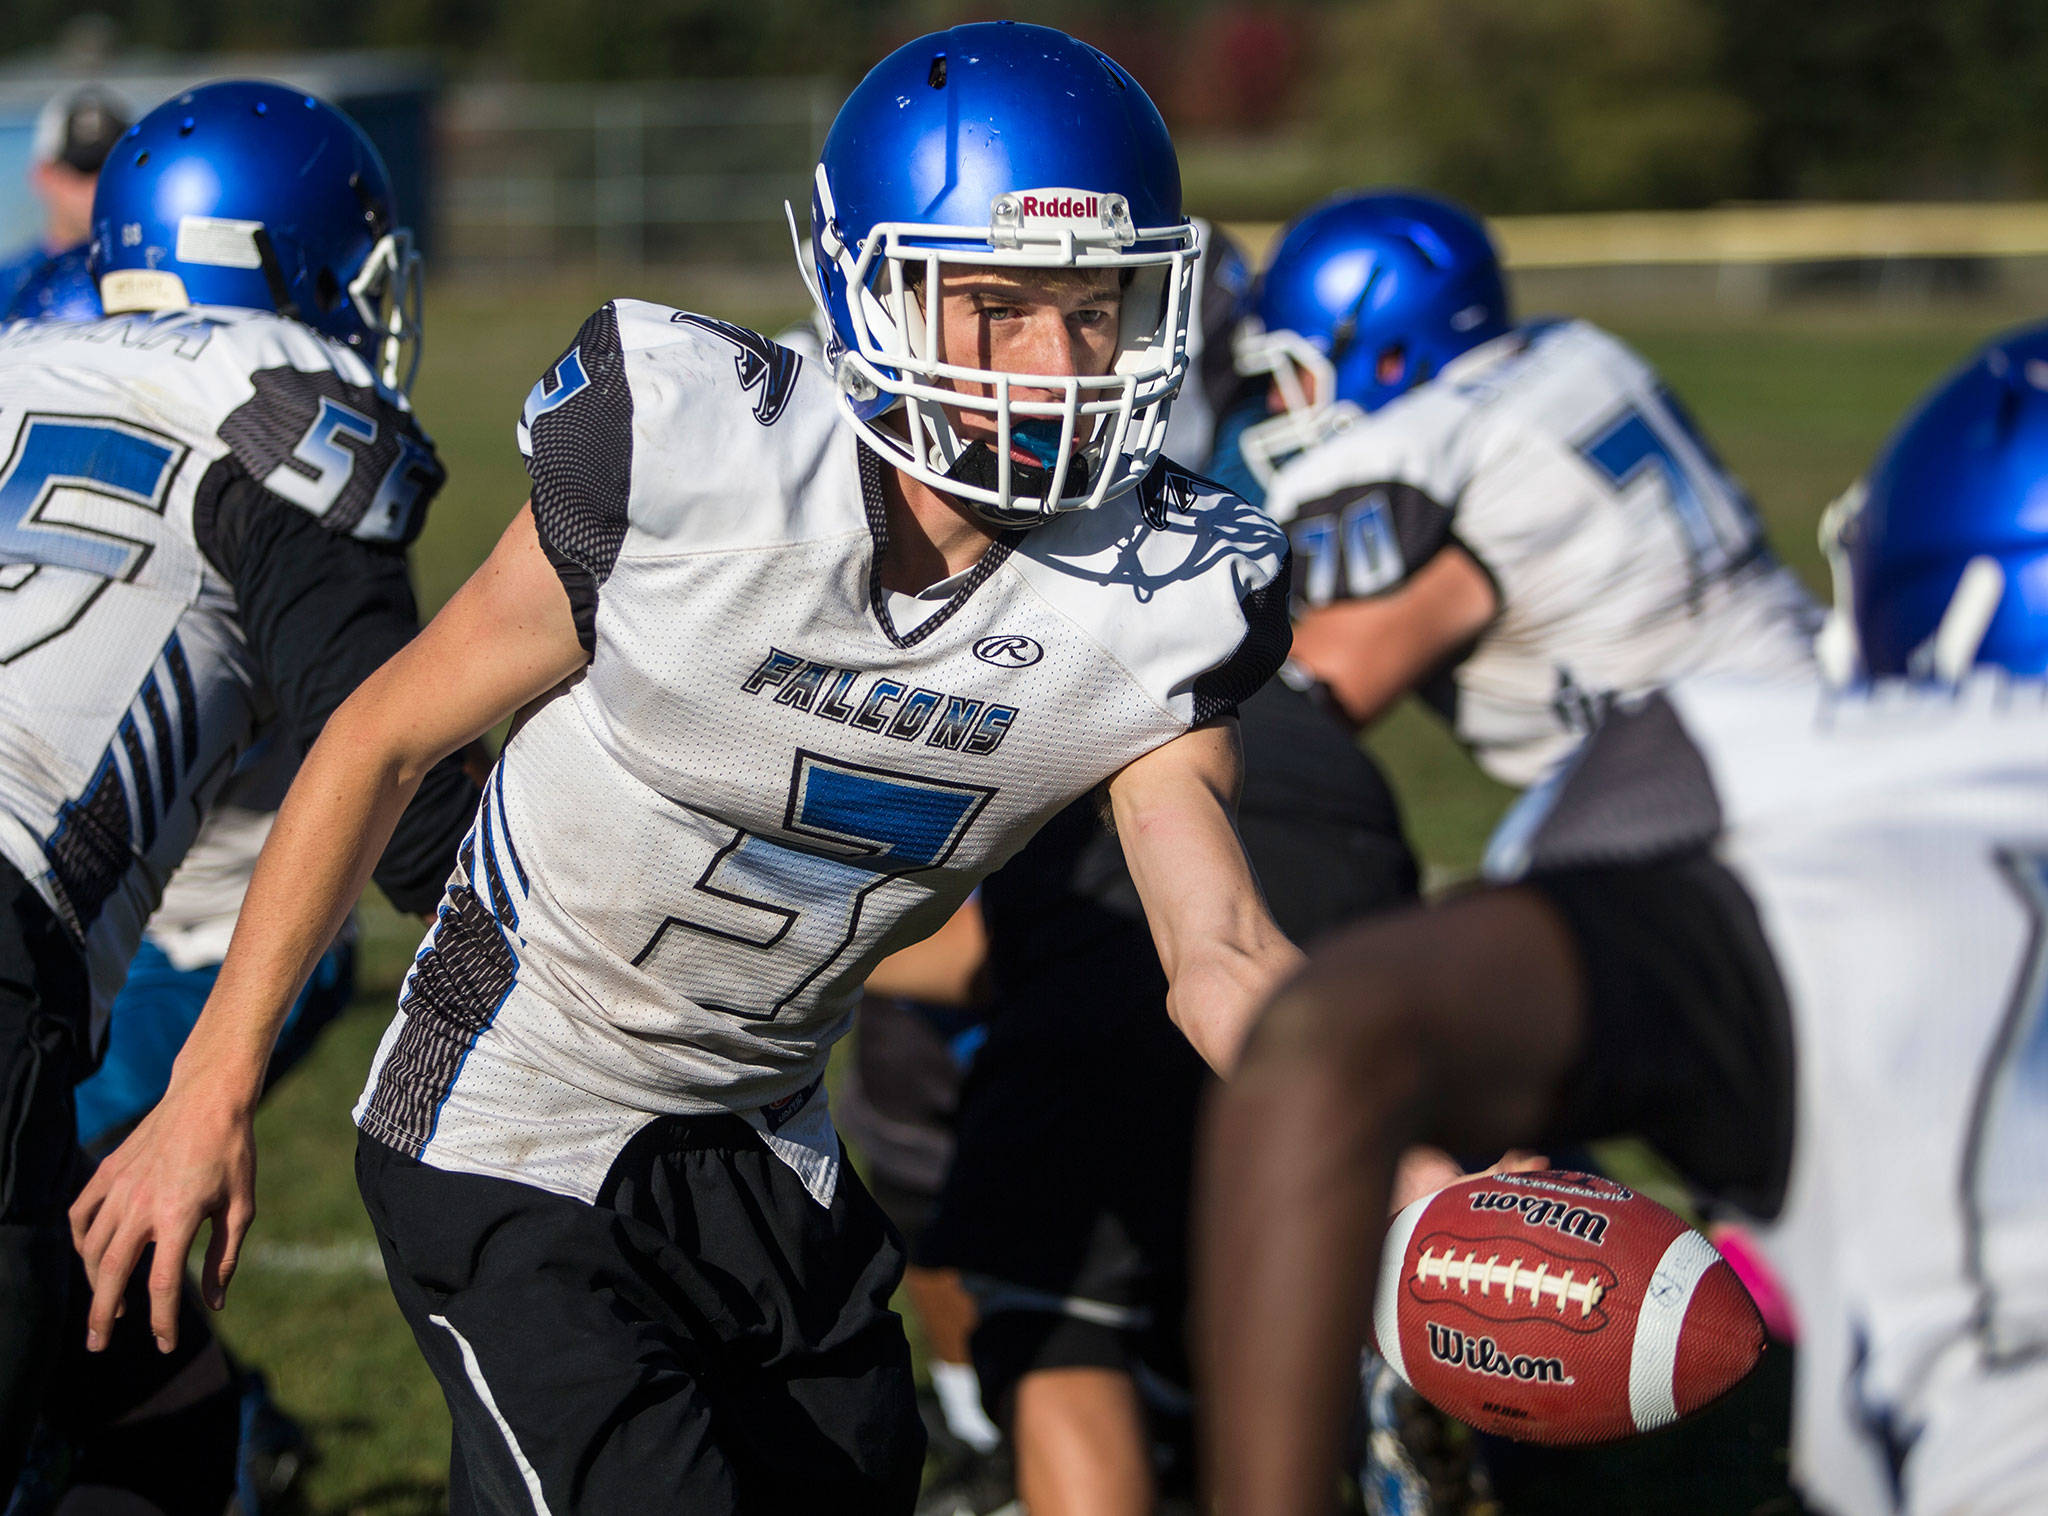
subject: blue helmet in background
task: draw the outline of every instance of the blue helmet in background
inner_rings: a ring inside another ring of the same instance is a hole
[[[1277,459],[1314,444],[1350,417],[1374,410],[1432,377],[1458,355],[1509,330],[1510,313],[1497,253],[1480,219],[1450,202],[1419,193],[1384,191],[1340,195],[1305,213],[1284,231],[1259,278],[1254,315],[1238,345],[1238,368],[1247,375],[1271,374],[1285,407],[1280,416],[1245,433],[1246,459],[1268,484]]]
[[[1823,661],[1835,677],[1909,675],[1956,679],[1974,664],[1994,665],[2019,674],[2048,674],[2048,326],[2036,326],[1997,338],[1919,402],[1884,447],[1866,480],[1830,508],[1822,524],[1823,543],[1835,572],[1836,604],[1822,638]]]
[[[279,312],[361,351],[389,386],[406,388],[418,363],[419,273],[409,231],[399,225],[388,174],[373,144],[347,116],[311,95],[270,82],[229,80],[184,92],[145,115],[120,138],[101,169],[93,210],[92,265],[108,313],[216,304]]]
[[[82,245],[49,258],[18,287],[0,312],[0,322],[22,319],[84,321],[96,319],[103,313],[90,271],[88,249]]]
[[[851,94],[833,122],[815,176],[811,229],[813,291],[830,334],[827,352],[847,415],[888,462],[960,500],[997,526],[1030,525],[1058,511],[1095,506],[1133,486],[1158,457],[1171,398],[1185,373],[1196,236],[1181,208],[1179,167],[1166,127],[1141,86],[1108,56],[1060,31],[1021,22],[964,25],[912,41],[879,63]],[[940,360],[935,289],[943,267],[966,264],[1005,269],[1115,269],[1123,281],[1118,348],[1111,373],[1098,377],[1010,375]],[[993,417],[994,443],[962,437],[947,411]],[[1019,388],[1051,399],[1013,399]]]

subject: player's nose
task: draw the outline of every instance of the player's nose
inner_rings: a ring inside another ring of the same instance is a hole
[[[1062,378],[1083,374],[1084,359],[1082,344],[1062,311],[1048,308],[1032,312],[1026,320],[1026,327],[1017,350],[1016,372]],[[1043,400],[1063,398],[1061,392],[1038,387],[1019,387],[1012,392],[1020,399]]]

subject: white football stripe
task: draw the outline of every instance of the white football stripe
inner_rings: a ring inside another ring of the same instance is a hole
[[[1384,1242],[1380,1270],[1375,1292],[1374,1325],[1379,1354],[1405,1383],[1409,1381],[1400,1340],[1399,1311],[1407,1250],[1413,1233],[1430,1201],[1435,1198],[1434,1194],[1415,1201],[1401,1211],[1390,1226]]]
[[[1703,1235],[1688,1229],[1671,1242],[1648,1282],[1636,1327],[1630,1369],[1630,1399],[1633,1422],[1638,1431],[1653,1430],[1677,1419],[1674,1379],[1680,1332],[1700,1279],[1721,1257]]]
[[[511,1427],[504,1417],[484,1376],[473,1348],[468,1339],[443,1315],[431,1315],[429,1322],[447,1331],[457,1344],[468,1377],[482,1404],[502,1434],[518,1471],[527,1488],[536,1516],[552,1516],[537,1472],[524,1453]]]

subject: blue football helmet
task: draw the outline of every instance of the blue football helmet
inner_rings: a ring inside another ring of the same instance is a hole
[[[403,391],[416,373],[420,334],[420,276],[410,232],[399,226],[388,174],[372,142],[343,113],[312,96],[275,83],[231,80],[187,91],[148,113],[121,137],[102,168],[93,205],[92,267],[107,312],[219,305],[277,311],[363,352],[386,384]]]
[[[1822,662],[1836,679],[1906,675],[1954,680],[1978,663],[2029,675],[2048,673],[2048,324],[1998,337],[1923,399],[1884,446],[1866,480],[1830,507],[1822,523],[1822,540],[1834,572],[1836,602],[1821,640]]]
[[[102,315],[99,298],[91,277],[87,246],[81,245],[46,259],[16,290],[0,314],[0,321],[27,320],[90,321]]]
[[[832,125],[815,174],[808,273],[830,337],[826,350],[847,416],[886,461],[966,504],[999,528],[1034,524],[1056,512],[1095,506],[1134,486],[1159,455],[1170,403],[1185,371],[1196,238],[1181,208],[1178,161],[1162,118],[1136,81],[1103,53],[1057,30],[1013,21],[961,26],[912,41],[879,63],[851,94]],[[1124,280],[1117,356],[1107,376],[1012,375],[943,360],[939,352],[937,290],[943,266],[1120,270]],[[947,411],[993,416],[996,444],[962,438]],[[1051,391],[1052,399],[1012,399],[1014,389]],[[1037,467],[1013,461],[1013,447],[1038,460]]]
[[[1248,322],[1236,348],[1239,370],[1248,376],[1270,375],[1284,406],[1272,421],[1247,430],[1242,440],[1246,459],[1262,483],[1270,484],[1279,460],[1314,444],[1362,413],[1371,412],[1437,374],[1454,357],[1509,330],[1510,312],[1497,254],[1481,221],[1453,203],[1418,193],[1383,191],[1340,195],[1305,213],[1284,231],[1258,281],[1254,320]]]

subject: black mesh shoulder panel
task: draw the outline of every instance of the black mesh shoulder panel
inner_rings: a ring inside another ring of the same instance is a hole
[[[528,469],[533,481],[533,511],[540,542],[568,592],[585,651],[594,651],[597,594],[615,565],[626,535],[633,466],[633,403],[614,309],[607,304],[587,319],[572,345],[541,379],[527,403]]]
[[[218,435],[250,478],[316,516],[331,531],[382,544],[406,546],[417,537],[429,504],[445,482],[446,470],[412,415],[374,387],[346,384],[333,370],[308,371],[285,365],[250,374],[253,396],[222,420]]]
[[[1246,634],[1227,660],[1195,678],[1193,723],[1198,725],[1230,714],[1277,673],[1291,649],[1292,636],[1289,609],[1291,558],[1283,559],[1278,573],[1265,585],[1246,594],[1239,603],[1246,623]]]

